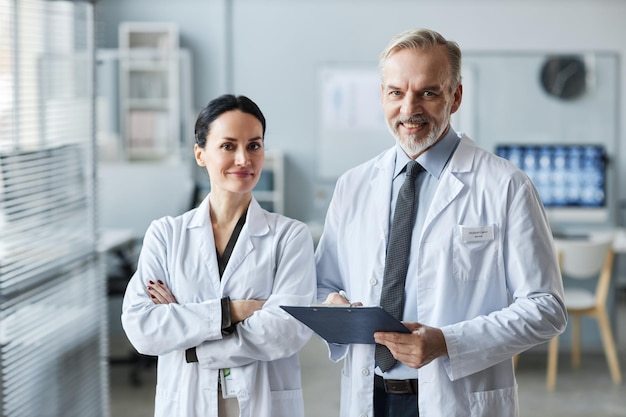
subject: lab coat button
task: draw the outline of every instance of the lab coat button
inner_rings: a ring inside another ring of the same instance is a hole
[[[359,417],[368,417],[367,414],[363,413],[359,415],[361,416]]]
[[[373,286],[377,285],[378,282],[376,278],[371,278],[369,281],[370,285]]]
[[[361,372],[363,373],[361,374],[365,376],[369,375],[369,370],[367,368],[363,368]]]

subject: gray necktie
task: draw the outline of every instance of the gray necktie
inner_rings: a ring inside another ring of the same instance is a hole
[[[379,305],[396,318],[401,319],[403,309],[405,280],[407,272],[414,219],[415,193],[415,180],[418,174],[423,168],[415,161],[410,161],[406,166],[406,178],[399,192],[394,213],[390,234],[383,277],[383,286]],[[396,364],[396,360],[385,345],[376,345],[375,358],[377,364],[384,373]]]

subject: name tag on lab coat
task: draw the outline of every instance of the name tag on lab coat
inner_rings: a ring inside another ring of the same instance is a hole
[[[461,228],[462,238],[464,242],[471,242],[488,241],[494,239],[494,225],[472,227],[468,226],[461,225],[460,228]]]

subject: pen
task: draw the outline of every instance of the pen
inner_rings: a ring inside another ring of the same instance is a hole
[[[344,298],[349,302],[349,299],[345,291],[344,290],[340,290],[339,292],[339,296],[340,295]]]

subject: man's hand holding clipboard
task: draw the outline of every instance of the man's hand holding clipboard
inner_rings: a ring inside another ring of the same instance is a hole
[[[287,312],[306,325],[329,343],[344,344],[375,344],[374,333],[381,332],[411,333],[409,329],[379,306],[365,307],[360,303],[350,304],[345,292],[331,293],[323,304],[308,306],[280,306]]]

